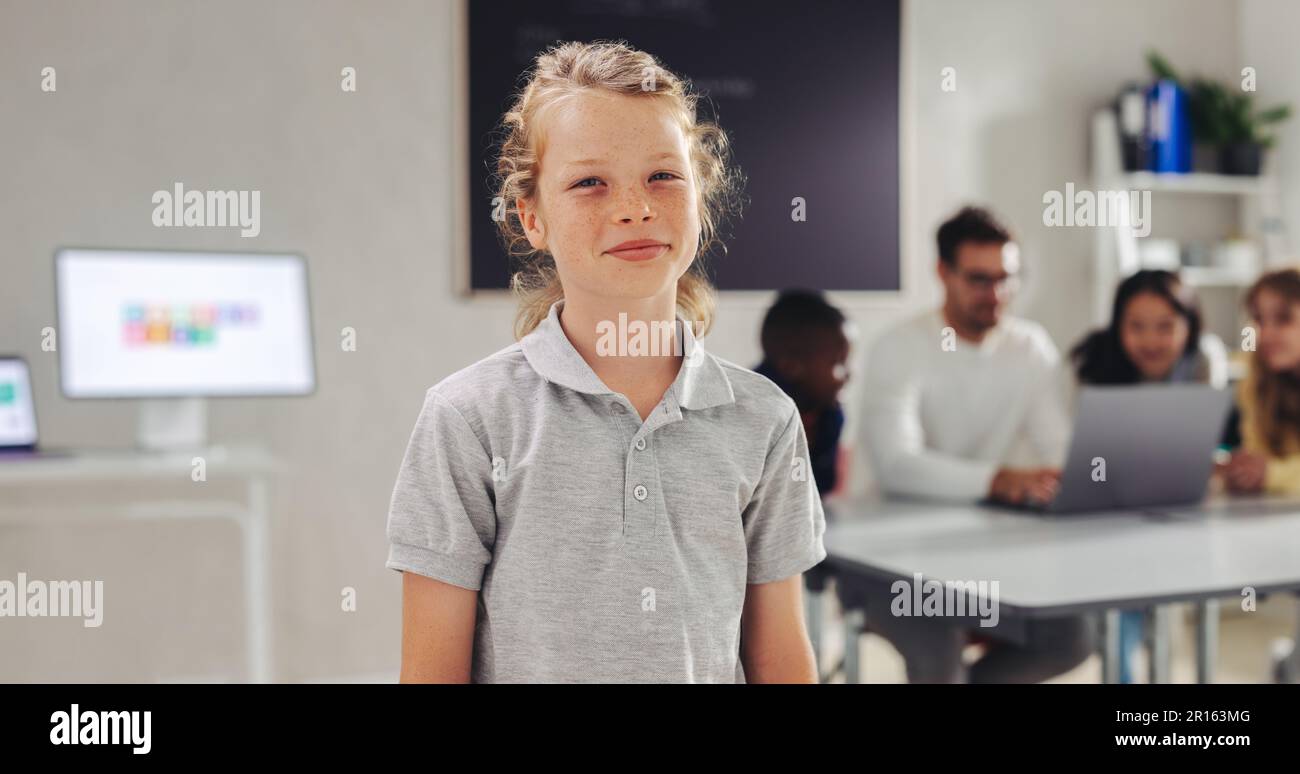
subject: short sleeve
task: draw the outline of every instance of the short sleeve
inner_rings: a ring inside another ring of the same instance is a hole
[[[386,567],[400,571],[409,571],[464,588],[477,590],[481,587],[484,570],[491,559],[496,530],[491,458],[461,413],[434,388],[429,390],[409,441],[391,499],[387,525],[389,552]]]
[[[768,454],[761,480],[743,514],[744,527],[748,551],[747,584],[758,584],[776,581],[804,572],[820,563],[826,556],[823,540],[825,519],[821,501],[812,472],[806,438],[798,412],[792,405],[790,418]]]

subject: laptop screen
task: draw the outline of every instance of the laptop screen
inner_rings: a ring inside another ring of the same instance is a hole
[[[29,374],[26,362],[20,359],[0,357],[0,450],[8,448],[26,448],[34,446],[37,441],[36,421]]]

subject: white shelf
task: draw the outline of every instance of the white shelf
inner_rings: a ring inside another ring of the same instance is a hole
[[[1220,195],[1260,195],[1274,192],[1273,182],[1270,178],[1257,176],[1242,176],[1207,173],[1173,173],[1129,172],[1123,174],[1117,179],[1118,187],[1130,190],[1149,190],[1156,192]]]
[[[238,519],[249,509],[244,503],[236,501],[214,500],[185,500],[137,502],[108,506],[33,506],[0,508],[0,525],[10,526],[23,525],[76,525],[141,520],[150,521]]]
[[[1179,269],[1179,274],[1184,281],[1195,287],[1242,287],[1251,285],[1258,278],[1258,271],[1244,271],[1240,269],[1234,269],[1210,266],[1184,266]]]
[[[202,457],[206,465],[209,480],[263,473],[275,473],[281,469],[281,463],[262,448],[235,446],[214,446],[187,451],[153,452],[130,449],[110,450],[73,450],[67,453],[28,457],[18,456],[0,461],[0,485],[40,483],[52,481],[168,479],[189,482],[195,457]]]
[[[1273,174],[1242,176],[1200,172],[1182,173],[1124,172],[1117,123],[1113,110],[1103,109],[1094,113],[1090,131],[1092,182],[1099,190],[1122,190],[1182,195],[1209,195],[1236,212],[1234,237],[1255,241],[1260,249],[1260,270],[1292,261],[1281,217],[1280,180]],[[1116,285],[1143,265],[1138,239],[1130,227],[1096,228],[1092,284],[1093,323],[1102,326],[1109,320]],[[1257,280],[1257,272],[1244,272],[1238,267],[1198,266],[1180,268],[1183,280],[1193,287],[1238,290]],[[1225,337],[1240,313],[1239,294],[1216,293],[1206,309],[1207,330]],[[1166,201],[1165,207],[1177,208],[1189,202]],[[1161,236],[1181,241],[1180,234],[1168,233]]]

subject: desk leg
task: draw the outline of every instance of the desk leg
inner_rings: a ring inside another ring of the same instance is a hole
[[[844,610],[844,660],[845,680],[846,684],[857,684],[861,682],[860,656],[860,642],[865,626],[865,614],[861,609]]]
[[[1281,684],[1300,684],[1300,603],[1296,610],[1296,633],[1291,639],[1280,638],[1273,643],[1273,677],[1275,682]]]
[[[1217,652],[1220,600],[1208,599],[1197,602],[1197,682],[1203,684],[1212,683],[1215,663],[1217,659]]]
[[[1298,605],[1296,612],[1296,633],[1292,639],[1291,648],[1284,673],[1289,676],[1289,682],[1294,683],[1300,682],[1300,605]]]
[[[1120,675],[1120,621],[1121,611],[1116,609],[1109,609],[1103,612],[1102,625],[1102,682],[1106,684],[1118,684]]]
[[[1157,605],[1151,609],[1150,623],[1152,629],[1149,649],[1150,667],[1150,682],[1164,684],[1170,682],[1170,627],[1171,611],[1169,605]]]
[[[243,556],[248,678],[251,683],[269,683],[272,678],[272,654],[271,633],[273,622],[271,616],[270,539],[266,480],[259,476],[254,476],[249,479],[248,507],[243,523]]]

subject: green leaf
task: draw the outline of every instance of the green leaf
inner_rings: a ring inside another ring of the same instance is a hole
[[[1165,58],[1153,49],[1146,53],[1147,62],[1155,78],[1172,80],[1178,83],[1187,91],[1189,116],[1195,141],[1219,145],[1254,142],[1270,148],[1276,138],[1264,132],[1262,128],[1290,119],[1292,106],[1283,104],[1259,111],[1254,109],[1254,95],[1225,84],[1200,77],[1183,80]]]
[[[1154,50],[1149,50],[1146,56],[1148,65],[1157,79],[1167,79],[1178,81],[1179,79],[1169,62],[1160,54]]]
[[[1288,105],[1281,105],[1259,112],[1256,116],[1256,121],[1260,124],[1266,124],[1277,123],[1288,119],[1291,115],[1291,107]]]

